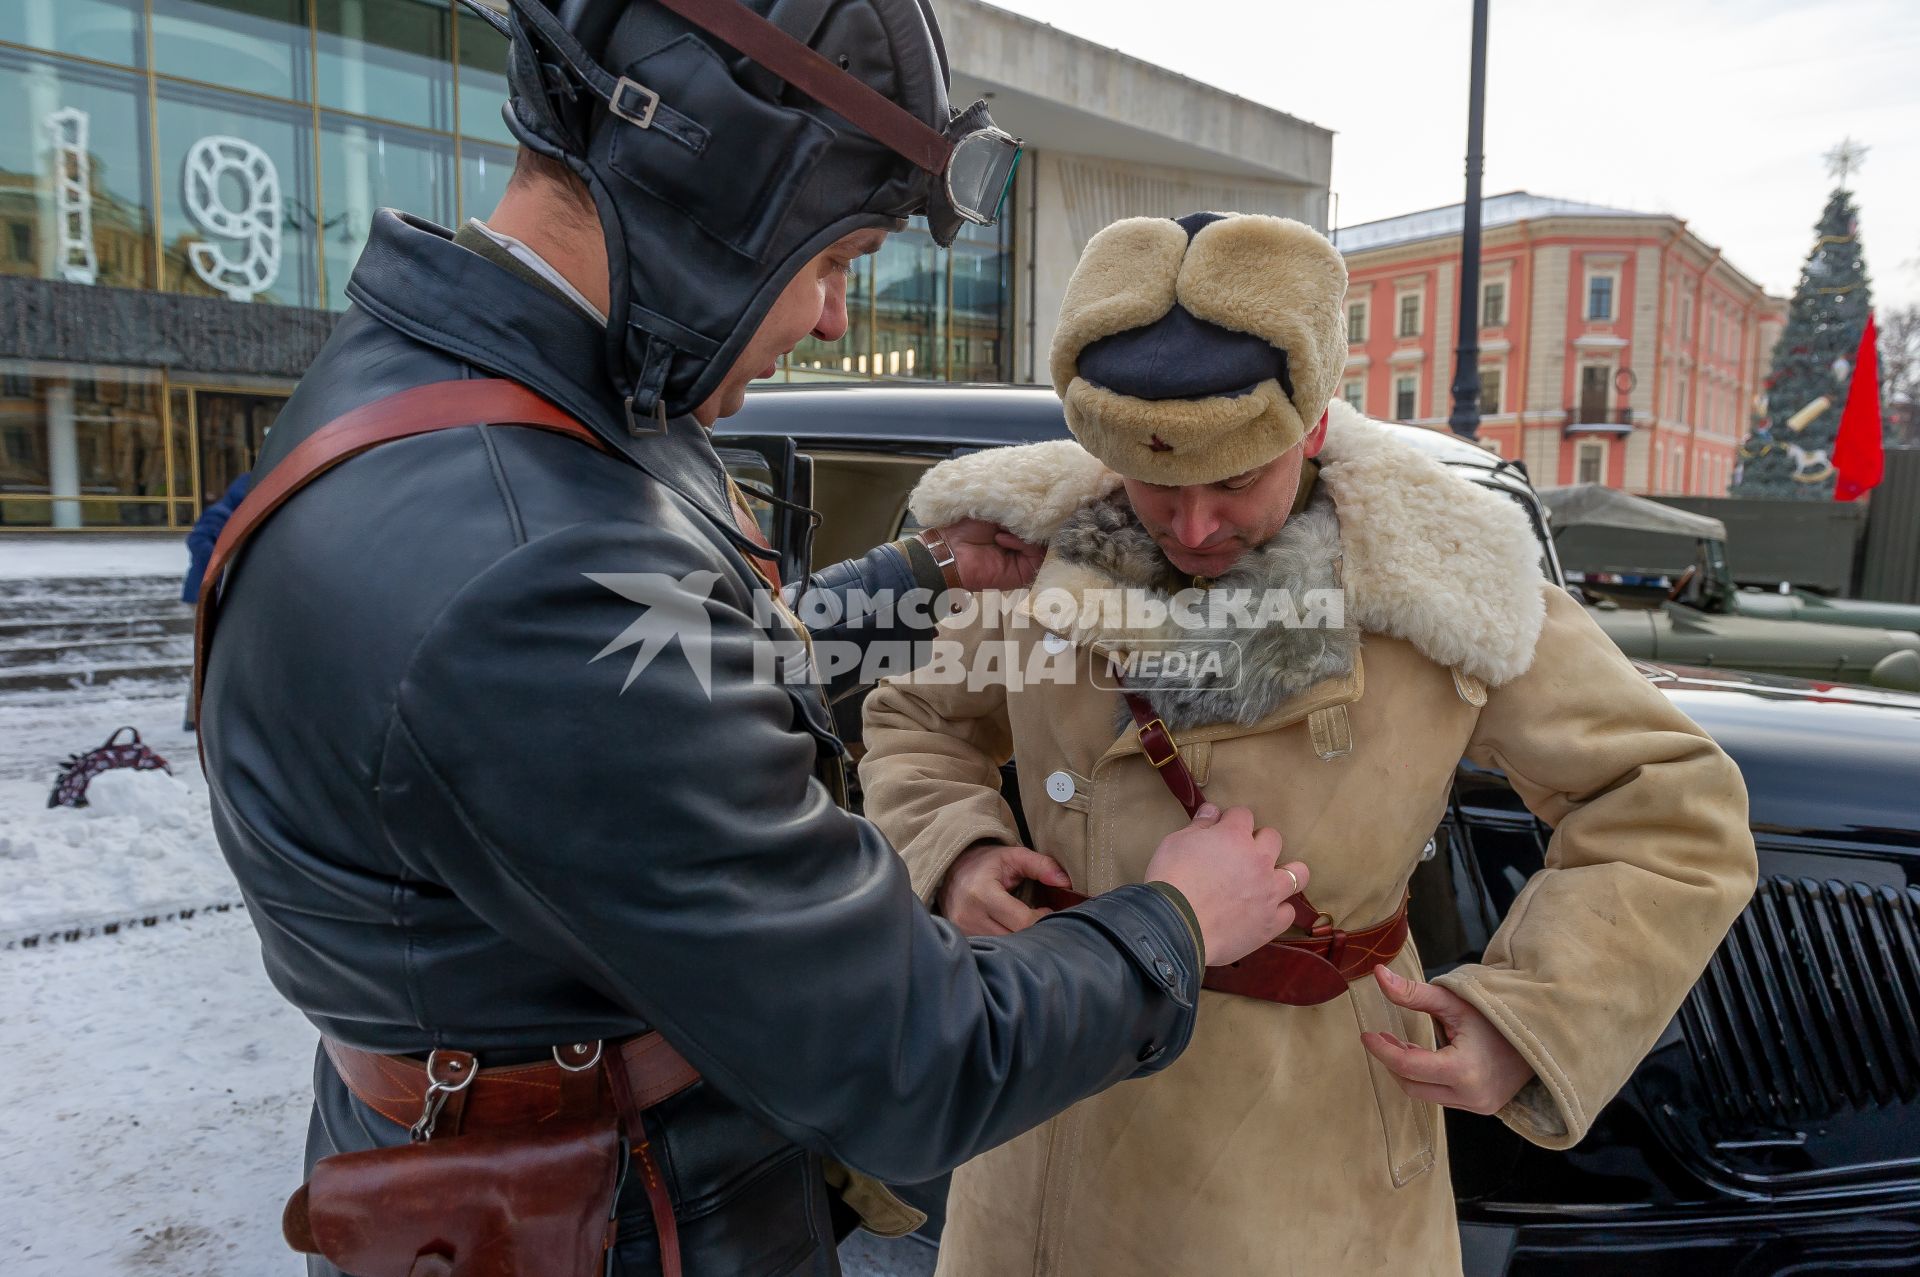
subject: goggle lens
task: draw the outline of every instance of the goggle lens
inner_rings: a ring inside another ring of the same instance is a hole
[[[980,225],[990,225],[996,222],[1012,182],[1022,150],[1021,142],[996,127],[970,132],[955,144],[946,174],[947,193],[954,211],[967,221]]]

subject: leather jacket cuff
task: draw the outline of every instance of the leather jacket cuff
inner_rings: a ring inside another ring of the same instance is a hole
[[[1195,911],[1183,893],[1170,883],[1155,880],[1146,884],[1162,893],[1174,904],[1187,924],[1192,937],[1200,966],[1206,966],[1204,940]]]
[[[1127,884],[1048,917],[1038,925],[1051,925],[1055,920],[1076,921],[1099,928],[1131,961],[1151,986],[1159,988],[1178,1009],[1168,1034],[1143,1046],[1137,1057],[1142,1067],[1132,1076],[1140,1076],[1163,1069],[1181,1054],[1191,1038],[1203,972],[1193,934],[1171,897],[1148,884]]]

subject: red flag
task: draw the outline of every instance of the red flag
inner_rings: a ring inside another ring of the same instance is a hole
[[[1881,482],[1884,464],[1877,359],[1877,338],[1874,318],[1870,311],[1853,368],[1849,391],[1837,435],[1832,460],[1838,473],[1834,493],[1836,501],[1853,501]]]

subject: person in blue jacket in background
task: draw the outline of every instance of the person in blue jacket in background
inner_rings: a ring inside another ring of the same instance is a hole
[[[221,497],[203,510],[187,536],[187,546],[190,556],[190,563],[182,586],[181,601],[189,605],[197,605],[201,583],[217,541],[229,518],[250,490],[252,479],[249,471],[236,478]]]
[[[190,607],[197,606],[202,581],[215,546],[228,520],[250,490],[252,481],[250,472],[243,472],[230,485],[222,496],[203,510],[186,538],[190,561],[182,586],[181,601]],[[183,720],[184,731],[196,730],[190,691],[188,708]]]

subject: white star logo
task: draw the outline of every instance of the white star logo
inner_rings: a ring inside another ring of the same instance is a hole
[[[628,647],[639,645],[621,689],[623,694],[659,653],[677,639],[690,668],[707,696],[711,700],[711,621],[704,607],[713,586],[720,578],[721,573],[702,570],[678,579],[661,573],[585,573],[588,578],[647,609],[591,659],[589,664]]]

